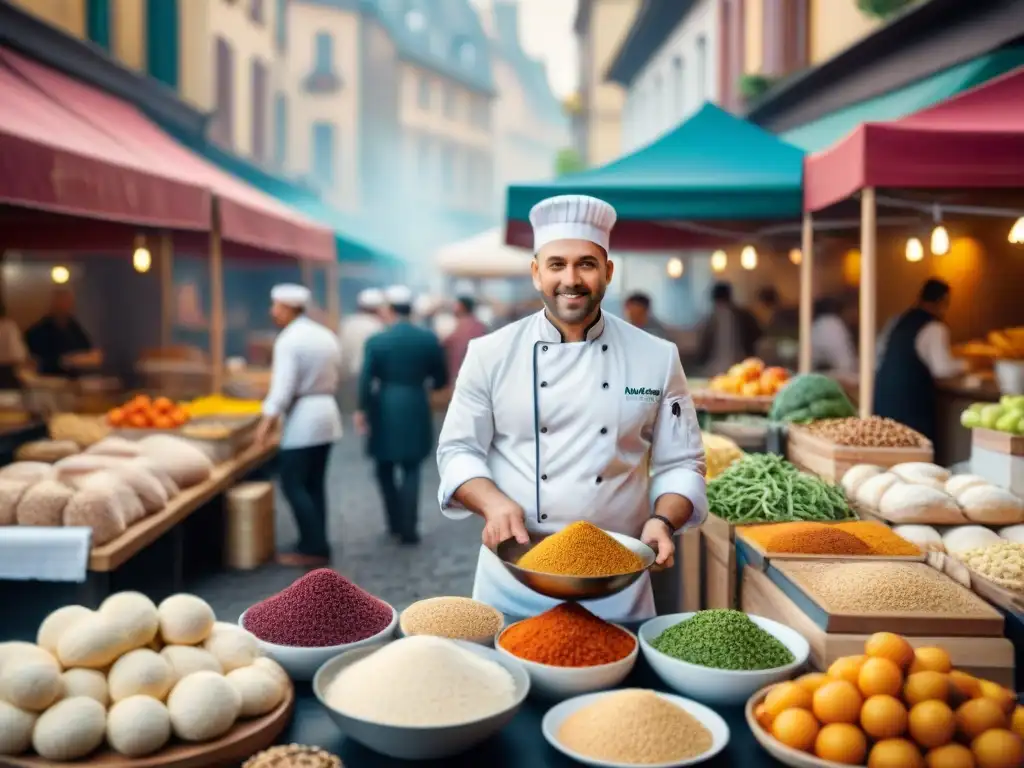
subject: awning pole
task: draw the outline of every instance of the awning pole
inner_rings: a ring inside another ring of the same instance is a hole
[[[331,330],[337,331],[340,325],[341,305],[340,300],[339,267],[337,260],[335,259],[325,265],[326,298],[328,317],[329,323]]]
[[[175,319],[173,265],[173,238],[170,232],[163,232],[159,235],[158,244],[158,255],[160,274],[161,306],[161,346],[166,347],[171,346],[173,339],[173,332]]]
[[[873,411],[873,394],[876,365],[875,355],[877,302],[877,271],[876,190],[872,186],[863,190],[861,194],[861,242],[859,343],[860,353],[859,410],[861,418],[869,417]]]
[[[219,210],[219,200],[215,197],[212,202],[213,210],[209,247],[210,291],[211,298],[210,351],[212,371],[212,394],[218,395],[222,393],[225,361],[225,323],[223,270]]]
[[[804,212],[802,224],[800,280],[799,293],[799,373],[809,373],[812,369],[812,351],[813,291],[813,256],[814,252],[813,233],[813,218],[811,212]]]

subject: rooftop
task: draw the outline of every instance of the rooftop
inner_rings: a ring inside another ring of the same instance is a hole
[[[630,29],[605,74],[607,80],[629,87],[633,81],[689,12],[694,4],[695,0],[644,0]]]

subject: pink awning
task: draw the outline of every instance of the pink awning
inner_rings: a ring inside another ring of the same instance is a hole
[[[208,230],[211,222],[211,195],[204,185],[146,164],[112,137],[77,117],[37,88],[2,59],[0,67],[0,203],[65,215],[139,226],[191,230]]]
[[[924,110],[890,122],[862,124],[831,148],[808,156],[805,160],[804,187],[804,210],[817,211],[848,198],[863,188],[949,189],[1024,188],[1024,66],[1001,77]]]
[[[0,49],[0,59],[80,120],[113,140],[145,165],[171,177],[188,181],[206,188],[218,198],[221,235],[225,241],[277,254],[332,262],[336,257],[334,233],[210,163],[177,142],[132,105],[5,49]]]

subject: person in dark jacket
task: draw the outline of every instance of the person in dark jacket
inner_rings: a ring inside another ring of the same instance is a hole
[[[937,400],[936,380],[954,377],[965,372],[966,364],[951,355],[949,330],[944,321],[950,302],[950,286],[939,279],[929,279],[921,289],[917,304],[888,325],[878,346],[879,365],[876,374],[874,397],[874,411],[877,415],[891,418],[916,430],[931,440],[935,441]]]
[[[698,337],[697,360],[704,370],[705,375],[712,376],[725,373],[731,366],[754,355],[761,331],[757,320],[751,312],[735,305],[732,298],[732,287],[727,281],[714,284],[712,291],[712,310],[702,323]]]
[[[441,390],[448,385],[447,361],[442,346],[434,333],[411,323],[413,293],[405,286],[393,286],[384,293],[394,321],[389,328],[370,338],[366,344],[359,388],[359,411],[355,416],[356,429],[368,435],[367,450],[376,465],[376,475],[385,507],[389,533],[404,544],[416,544],[419,540],[417,528],[421,463],[434,452],[432,414],[427,389]]]

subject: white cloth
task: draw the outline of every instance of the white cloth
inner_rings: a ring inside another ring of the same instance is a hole
[[[811,333],[813,366],[817,370],[823,369],[840,374],[850,374],[858,372],[858,359],[851,332],[839,316],[832,314],[825,314],[814,320]]]
[[[922,327],[915,339],[915,351],[935,379],[946,379],[966,373],[967,363],[952,356],[949,329],[943,322],[935,320]],[[889,321],[876,344],[876,357],[878,366],[883,359],[890,335],[899,317]]]
[[[283,416],[284,425],[280,447],[284,449],[299,448],[332,443],[342,438],[342,423],[336,397],[340,379],[341,363],[341,352],[337,337],[322,325],[303,315],[296,318],[279,333],[274,343],[270,389],[262,407],[264,416]]]
[[[395,285],[385,289],[384,296],[386,301],[390,306],[401,305],[411,306],[413,302],[414,296],[412,292],[408,287],[401,285]]]
[[[309,303],[311,299],[311,291],[304,286],[296,284],[278,284],[273,287],[271,291],[271,300],[295,308],[305,308]]]
[[[706,517],[705,461],[700,430],[676,347],[604,312],[583,343],[562,343],[560,334],[542,311],[470,342],[440,436],[437,457],[440,475],[439,502],[445,516],[458,520],[471,514],[451,498],[460,485],[474,478],[487,478],[524,509],[527,529],[551,533],[582,518],[607,530],[638,537],[658,497],[669,492],[683,495],[695,505],[688,527],[699,526]],[[473,596],[515,617],[533,615],[554,606],[558,602],[535,593],[518,583],[487,548],[481,548]],[[655,615],[649,579],[646,575],[633,586],[616,596],[586,603],[598,615],[611,620],[641,620]]]
[[[28,353],[24,341],[23,335],[17,324],[11,318],[0,318],[0,365],[22,365],[28,358]]]
[[[357,296],[357,305],[360,309],[371,310],[377,310],[385,304],[384,292],[378,289],[371,288],[362,290]]]
[[[548,243],[564,239],[578,239],[593,242],[610,252],[610,235],[617,218],[616,210],[604,200],[584,195],[563,195],[549,198],[537,203],[530,211],[529,218],[533,228],[535,253]]]
[[[375,315],[367,312],[360,312],[344,319],[341,323],[339,331],[341,350],[343,375],[349,379],[358,377],[362,369],[366,343],[371,337],[384,330],[385,326],[382,320]]]
[[[92,530],[88,527],[57,527],[5,526],[0,528],[0,578],[12,580],[33,580],[63,582],[86,582]]]

